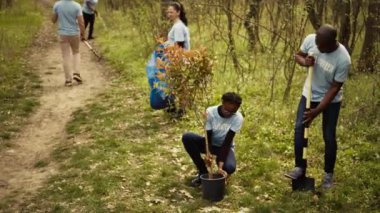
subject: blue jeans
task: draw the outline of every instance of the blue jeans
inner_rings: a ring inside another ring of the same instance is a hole
[[[324,160],[325,164],[324,169],[326,173],[333,173],[335,164],[337,151],[336,130],[337,123],[341,104],[340,102],[338,103],[330,103],[326,109],[322,113],[322,123],[323,137],[325,145],[325,149]],[[302,96],[298,107],[295,128],[294,142],[295,152],[295,161],[296,167],[300,167],[306,169],[306,160],[302,159],[303,153],[303,143],[305,143],[304,134],[304,130],[303,117],[306,107],[306,97]],[[318,106],[319,102],[311,102],[311,108],[314,108]]]
[[[203,137],[194,133],[189,132],[182,135],[182,141],[187,152],[190,156],[196,166],[198,170],[199,174],[204,174],[208,172],[204,161],[201,156],[201,153],[205,153],[205,137]],[[227,172],[229,174],[233,174],[236,169],[236,161],[234,151],[232,146],[231,148],[224,163],[223,170]],[[217,156],[217,161],[221,148],[221,147],[212,146],[210,152],[215,155]]]

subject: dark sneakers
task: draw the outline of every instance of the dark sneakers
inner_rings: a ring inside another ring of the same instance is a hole
[[[192,180],[190,185],[193,187],[199,187],[201,184],[201,180],[199,176],[198,176]]]
[[[77,83],[81,84],[83,82],[81,77],[79,73],[75,73],[73,74],[73,78]]]
[[[289,178],[295,180],[303,176],[305,176],[305,170],[303,168],[299,167],[295,167],[293,170],[285,174],[284,175]]]
[[[190,186],[195,187],[199,187],[201,184],[201,180],[200,175],[198,175],[191,181]]]
[[[322,183],[321,187],[326,190],[331,188],[332,186],[333,188],[333,173],[325,173]]]

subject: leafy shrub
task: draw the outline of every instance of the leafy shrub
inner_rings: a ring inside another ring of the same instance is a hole
[[[177,106],[183,109],[196,107],[198,105],[202,105],[207,99],[209,92],[209,88],[212,81],[212,74],[213,62],[212,58],[208,52],[207,49],[202,47],[194,50],[186,50],[177,45],[167,46],[164,50],[164,59],[157,59],[157,67],[165,69],[165,72],[158,72],[158,78],[168,84],[168,88],[165,92],[168,94],[173,94],[175,97],[175,102]]]

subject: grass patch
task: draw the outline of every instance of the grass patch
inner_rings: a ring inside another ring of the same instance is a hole
[[[22,122],[33,110],[38,104],[36,97],[36,91],[38,91],[40,81],[34,70],[30,66],[25,53],[28,49],[41,25],[42,21],[42,14],[38,11],[35,3],[27,0],[22,0],[13,7],[4,11],[0,11],[0,102],[2,103],[0,106],[0,150],[4,147],[6,143],[17,131]]]
[[[40,160],[38,161],[34,164],[35,169],[36,168],[41,168],[45,167],[49,165],[49,162],[45,160]]]

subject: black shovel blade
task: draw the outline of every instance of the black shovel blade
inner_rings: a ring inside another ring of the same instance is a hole
[[[292,190],[295,191],[315,191],[315,180],[314,178],[306,177],[302,177],[294,180],[292,180]]]

